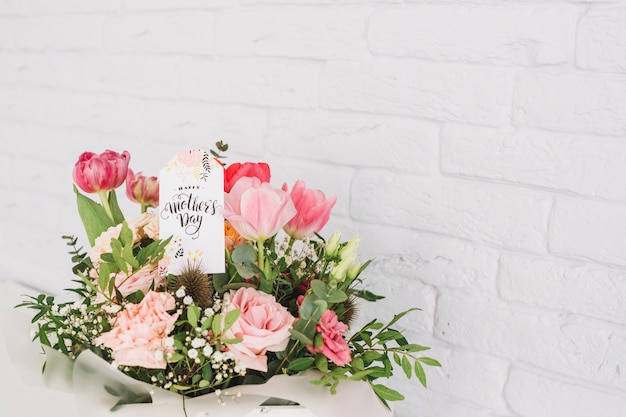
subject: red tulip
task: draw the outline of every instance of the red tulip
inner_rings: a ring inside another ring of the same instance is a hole
[[[108,150],[99,155],[91,152],[85,152],[81,154],[73,169],[73,178],[76,184],[86,193],[97,193],[104,192],[116,189],[123,183],[126,178],[130,159],[130,155],[126,150],[121,154]]]
[[[153,176],[147,177],[140,172],[136,174],[129,168],[126,180],[126,196],[132,201],[141,204],[143,213],[147,207],[157,207],[159,203],[159,183],[157,177]]]
[[[225,192],[229,193],[236,182],[243,177],[256,177],[262,182],[270,182],[270,166],[266,163],[258,163],[246,162],[244,163],[234,163],[228,166],[224,173],[224,184]]]
[[[329,219],[331,210],[336,202],[336,197],[332,197],[327,199],[322,191],[318,190],[307,189],[304,181],[298,180],[291,191],[291,197],[296,207],[297,213],[284,227],[285,232],[294,239],[302,239],[306,237],[311,237],[325,226]],[[288,191],[287,185],[283,184],[283,191]]]

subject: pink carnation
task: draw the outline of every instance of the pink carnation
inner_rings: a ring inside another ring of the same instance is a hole
[[[154,369],[165,369],[166,361],[164,357],[171,348],[165,347],[164,340],[173,328],[178,317],[178,312],[172,315],[167,312],[175,309],[175,299],[169,293],[150,291],[139,304],[128,304],[125,309],[118,313],[113,328],[108,332],[104,333],[93,341],[95,345],[104,345],[112,350],[114,359],[118,365],[131,366],[137,366]]]
[[[337,365],[340,366],[350,363],[351,359],[351,351],[347,343],[343,337],[343,333],[349,329],[347,325],[339,321],[335,312],[331,310],[326,310],[322,315],[317,325],[317,332],[322,334],[322,346],[318,347],[312,346],[306,346],[311,353],[321,353]]]
[[[287,309],[276,301],[273,296],[249,287],[243,287],[235,291],[224,294],[225,306],[222,311],[225,317],[228,312],[238,309],[242,312],[238,319],[223,336],[227,338],[242,338],[242,342],[229,345],[229,349],[233,354],[237,363],[247,368],[267,372],[267,351],[279,352],[285,349],[290,337],[290,330],[295,319],[287,310]]]

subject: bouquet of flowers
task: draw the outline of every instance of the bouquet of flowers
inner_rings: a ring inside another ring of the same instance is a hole
[[[224,218],[224,272],[206,274],[198,263],[190,261],[177,273],[168,272],[168,264],[180,250],[170,236],[159,235],[159,179],[129,170],[129,152],[82,153],[73,169],[78,209],[90,246],[88,250],[79,247],[76,236],[64,236],[71,250],[75,286],[69,290],[74,298],[63,303],[48,295],[31,296],[19,306],[34,309],[34,340],[74,359],[87,350],[97,355],[130,377],[189,398],[244,385],[263,384],[275,375],[293,375],[314,369],[312,384],[326,386],[332,394],[343,380],[365,381],[384,404],[405,398],[379,381],[393,375],[395,363],[408,378],[415,377],[426,387],[425,366],[441,366],[436,360],[422,355],[428,347],[408,342],[402,332],[392,327],[413,309],[398,313],[387,324],[374,319],[359,329],[352,329],[359,302],[372,302],[382,298],[363,288],[362,273],[370,262],[358,262],[359,237],[344,241],[338,232],[325,239],[318,234],[327,222],[337,198],[327,198],[322,191],[309,189],[300,179],[291,187],[274,188],[270,183],[270,167],[264,163],[224,163],[227,146],[219,141],[210,153],[224,170],[223,207],[218,207]],[[140,216],[126,219],[118,204],[116,189],[125,184],[127,198],[141,205]],[[119,394],[118,406],[148,399]],[[83,194],[98,194],[99,203]]]

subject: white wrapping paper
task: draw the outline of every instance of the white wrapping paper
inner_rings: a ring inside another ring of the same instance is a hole
[[[3,333],[11,361],[25,378],[24,382],[73,393],[79,416],[102,417],[184,417],[183,398],[179,395],[130,378],[90,351],[82,352],[75,362],[53,349],[45,349],[46,371],[41,375],[41,366],[44,360],[40,346],[35,342],[31,342],[29,336],[31,325],[27,315],[12,309],[6,309],[1,316]],[[185,399],[185,407],[188,417],[331,417],[343,417],[347,414],[362,417],[389,417],[394,414],[382,404],[367,383],[360,381],[343,381],[339,383],[336,395],[330,394],[329,388],[310,384],[311,380],[319,378],[318,372],[308,372],[292,376],[278,375],[261,385],[241,385],[224,390],[230,395],[221,395],[226,405],[220,405],[216,393]],[[119,399],[108,393],[104,386],[110,386],[118,390],[130,390],[151,396],[152,403],[132,404],[124,405],[113,412],[109,411]],[[261,406],[270,397],[278,398],[297,402],[300,406]]]

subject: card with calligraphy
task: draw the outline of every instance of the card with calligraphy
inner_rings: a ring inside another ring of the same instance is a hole
[[[160,187],[160,204],[159,208],[160,226],[160,236],[164,238],[172,236],[164,257],[169,262],[168,273],[178,274],[189,265],[194,265],[207,273],[224,273],[224,219],[222,213],[224,201],[224,168],[218,161],[203,150],[189,150],[180,152],[162,168],[159,175]]]

